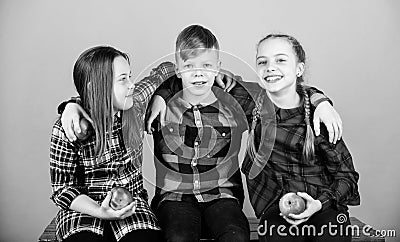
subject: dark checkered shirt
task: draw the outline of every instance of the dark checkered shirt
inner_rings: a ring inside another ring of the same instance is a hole
[[[335,145],[328,142],[328,133],[325,126],[321,124],[321,134],[315,138],[315,154],[313,160],[307,162],[302,158],[306,129],[303,104],[300,107],[291,109],[282,109],[275,106],[276,113],[274,122],[264,122],[262,126],[260,120],[257,122],[255,139],[257,148],[263,141],[268,140],[269,136],[261,137],[261,133],[262,128],[276,131],[275,139],[272,145],[271,154],[267,160],[262,160],[262,165],[261,170],[247,154],[242,166],[242,170],[246,177],[250,201],[258,218],[265,212],[272,204],[277,204],[281,196],[288,192],[306,192],[315,199],[319,199],[322,204],[322,209],[329,207],[333,207],[341,211],[347,211],[347,205],[360,205],[360,199],[357,182],[360,175],[355,170],[350,153],[342,139]],[[268,149],[265,144],[262,149]]]

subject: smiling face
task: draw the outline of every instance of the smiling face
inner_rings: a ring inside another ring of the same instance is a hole
[[[258,45],[256,64],[259,81],[260,86],[266,89],[270,94],[280,95],[289,92],[296,92],[296,83],[297,77],[302,75],[304,71],[304,63],[299,62],[291,44],[287,40],[279,38],[271,38],[263,41]]]
[[[113,66],[113,107],[114,113],[121,110],[127,110],[133,106],[133,92],[134,84],[130,81],[131,73],[130,66],[128,60],[121,56],[119,56],[114,59]]]
[[[177,62],[176,69],[177,76],[182,79],[183,93],[183,99],[191,103],[200,101],[210,95],[212,86],[220,68],[220,64],[218,50],[214,49],[206,49],[202,50],[199,50],[195,57],[191,57],[186,60],[183,60],[180,54],[176,55]]]

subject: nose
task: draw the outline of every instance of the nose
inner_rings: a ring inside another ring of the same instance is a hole
[[[276,70],[276,68],[274,64],[270,62],[268,64],[267,62],[266,70],[267,72],[271,72],[275,70]]]
[[[130,80],[127,82],[127,88],[129,93],[133,93],[133,92],[135,85],[134,81],[132,79],[128,79]]]
[[[203,69],[201,68],[196,68],[194,71],[194,76],[197,77],[202,77],[203,75]]]
[[[133,87],[134,89],[135,84],[133,80],[131,79],[133,78],[129,78],[128,84],[128,88],[132,89]]]

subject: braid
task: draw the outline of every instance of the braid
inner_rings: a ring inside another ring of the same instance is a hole
[[[310,106],[310,99],[303,85],[300,85],[304,96],[305,119],[306,127],[306,135],[304,144],[303,149],[303,156],[306,160],[310,160],[313,158],[314,152],[314,135],[310,122],[310,115],[311,111]]]
[[[255,146],[255,129],[257,122],[257,121],[260,117],[261,110],[262,106],[262,101],[261,95],[259,95],[256,102],[255,106],[252,113],[252,123],[250,129],[249,135],[247,141],[247,152],[250,156],[250,157],[253,161],[257,161],[258,158],[259,160]]]

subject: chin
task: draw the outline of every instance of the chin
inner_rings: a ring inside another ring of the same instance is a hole
[[[207,87],[205,86],[201,88],[195,87],[190,88],[189,91],[192,95],[197,96],[203,96],[209,94],[211,92],[211,88],[209,86]]]
[[[122,111],[129,110],[133,105],[133,101],[128,101],[120,105],[119,106],[117,109]]]
[[[265,89],[270,93],[276,93],[280,92],[283,88],[280,84],[281,83],[275,83],[269,84],[271,83],[265,83]]]

